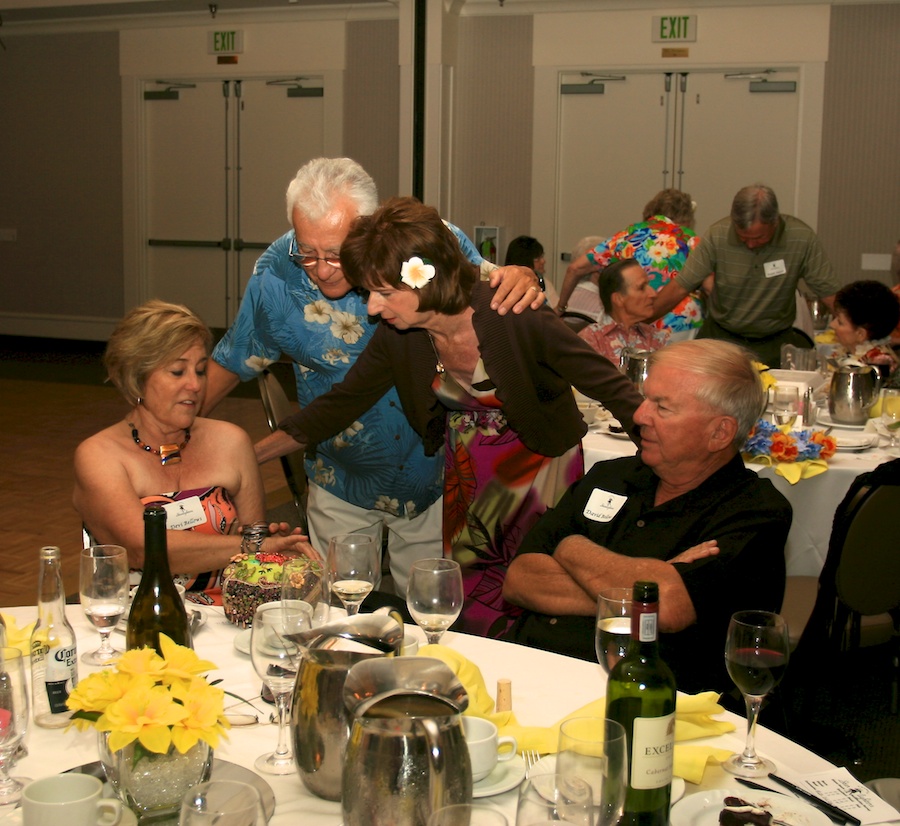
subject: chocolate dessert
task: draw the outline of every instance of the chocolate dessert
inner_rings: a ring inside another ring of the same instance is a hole
[[[726,797],[724,801],[726,807],[719,813],[719,822],[720,826],[759,826],[770,826],[773,818],[771,813],[740,798],[734,797]]]

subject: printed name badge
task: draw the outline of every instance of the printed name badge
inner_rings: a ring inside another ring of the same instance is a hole
[[[207,517],[199,496],[193,496],[179,501],[167,503],[163,506],[167,513],[167,520],[166,527],[170,530],[186,530],[207,522]]]
[[[783,259],[764,263],[764,269],[765,277],[768,278],[774,277],[786,274],[787,270]]]
[[[609,522],[615,517],[627,500],[627,496],[598,489],[594,489],[584,509],[583,514],[587,519],[600,522]]]

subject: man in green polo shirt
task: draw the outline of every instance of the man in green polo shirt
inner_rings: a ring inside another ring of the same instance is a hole
[[[830,263],[814,231],[796,217],[780,214],[776,196],[771,188],[759,184],[742,188],[734,198],[730,216],[714,223],[688,257],[683,270],[659,291],[654,302],[653,319],[663,315],[694,290],[712,273],[714,277],[705,320],[697,337],[722,339],[736,342],[755,352],[759,361],[776,367],[780,365],[780,348],[783,343],[801,343],[793,327],[796,310],[796,290],[800,279],[830,307],[839,285]]]

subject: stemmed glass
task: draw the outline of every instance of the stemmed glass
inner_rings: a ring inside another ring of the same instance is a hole
[[[29,719],[29,704],[22,653],[17,649],[3,646],[0,650],[0,784],[0,806],[13,806],[19,804],[24,786],[28,782],[28,778],[14,778],[9,776],[9,768],[15,764],[17,752],[25,736]]]
[[[464,598],[462,577],[459,564],[453,560],[441,558],[416,561],[411,567],[407,587],[407,605],[411,616],[425,633],[428,644],[437,644],[451,624],[456,620],[462,609]]]
[[[591,788],[593,803],[593,826],[616,826],[623,813],[628,778],[626,736],[624,727],[616,721],[598,717],[578,717],[565,720],[560,726],[556,764],[556,772],[563,775],[581,777]]]
[[[256,672],[272,693],[278,714],[278,743],[275,751],[259,756],[253,765],[260,771],[271,774],[293,774],[296,770],[293,755],[287,741],[287,725],[291,699],[302,651],[289,635],[311,628],[311,611],[308,605],[298,600],[265,603],[257,608],[254,615],[251,634],[251,658]]]
[[[345,607],[348,616],[356,615],[365,597],[374,589],[380,568],[380,559],[379,548],[374,538],[361,533],[334,536],[330,542],[326,559],[326,567],[332,592],[337,595]]]
[[[260,794],[255,787],[247,783],[231,780],[215,780],[202,783],[190,789],[183,798],[178,826],[265,826],[266,818]]]
[[[793,426],[799,413],[800,406],[799,389],[795,386],[784,386],[776,385],[773,389],[773,416],[775,424],[779,426]]]
[[[789,643],[787,622],[779,615],[769,611],[749,610],[735,613],[732,617],[728,629],[725,650],[726,667],[730,676],[745,698],[747,713],[747,736],[744,751],[721,764],[725,770],[739,777],[752,778],[764,777],[774,771],[775,764],[758,756],[755,749],[755,731],[761,704],[768,693],[780,682],[788,661]]]
[[[624,657],[631,637],[631,620],[632,588],[611,588],[600,591],[598,596],[595,641],[595,648],[599,663],[608,674],[619,660]]]
[[[87,664],[105,666],[114,664],[122,652],[113,648],[110,642],[110,635],[125,611],[129,592],[129,567],[126,549],[117,545],[97,545],[83,548],[80,559],[80,597],[82,608],[86,616],[100,633],[100,646],[96,651],[83,653],[81,660]]]
[[[889,449],[897,448],[897,432],[900,427],[900,389],[886,388],[882,392],[882,407],[881,420],[890,439]]]
[[[516,819],[516,826],[541,826],[552,823],[574,824],[572,826],[593,826],[591,788],[583,779],[570,775],[555,773],[543,773],[532,770],[523,782],[519,789]]]

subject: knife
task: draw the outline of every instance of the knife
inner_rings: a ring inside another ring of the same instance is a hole
[[[861,821],[846,812],[790,783],[774,775],[769,775],[772,779],[788,788],[796,794],[824,813],[832,822],[841,826],[848,823],[854,826],[861,826]],[[774,789],[743,778],[734,778],[741,784],[756,790],[777,793]]]

